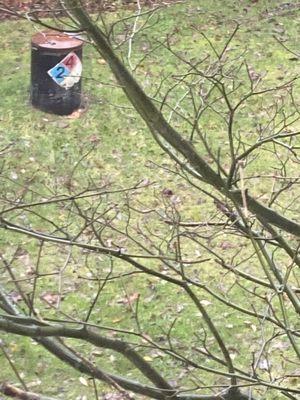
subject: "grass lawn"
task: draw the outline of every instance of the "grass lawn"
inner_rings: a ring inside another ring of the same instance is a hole
[[[95,244],[94,232],[84,224],[80,209],[88,219],[97,216],[104,245],[121,246],[130,253],[142,253],[141,245],[172,258],[176,257],[175,229],[164,221],[180,214],[181,221],[215,221],[216,209],[212,201],[176,173],[174,164],[156,143],[113,79],[108,67],[91,46],[85,44],[83,83],[85,110],[80,116],[62,117],[44,113],[32,108],[29,99],[30,38],[38,29],[27,21],[8,21],[0,24],[1,73],[0,88],[0,151],[1,209],[20,202],[33,203],[60,196],[69,196],[86,191],[105,190],[109,193],[79,200],[52,204],[14,211],[5,216],[9,221],[43,232],[63,236],[65,231],[73,237],[80,233],[80,241]],[[215,363],[201,355],[204,334],[203,321],[198,311],[180,289],[143,274],[136,274],[123,262],[76,248],[41,242],[0,229],[0,252],[6,261],[13,258],[10,277],[0,263],[0,282],[22,310],[25,306],[12,281],[17,279],[24,292],[31,297],[35,281],[35,307],[43,318],[84,320],[99,285],[108,276],[126,275],[120,279],[108,281],[102,291],[90,317],[90,322],[113,329],[105,331],[112,337],[126,338],[138,344],[144,357],[159,369],[167,379],[185,386],[225,384],[226,378],[202,375],[156,349],[148,349],[145,342],[128,333],[114,332],[113,328],[136,333],[140,329],[161,347],[168,345],[168,333],[172,330],[172,344],[183,354],[208,367],[215,367]],[[220,50],[239,22],[240,27],[229,47],[228,62],[235,66],[242,54],[252,72],[263,76],[261,87],[278,86],[299,74],[299,61],[275,40],[274,35],[296,53],[299,28],[299,10],[288,9],[279,1],[214,1],[185,1],[160,11],[154,28],[144,30],[133,41],[130,63],[137,66],[136,77],[150,96],[154,96],[160,87],[159,100],[189,68],[165,47],[157,45],[171,32],[170,43],[180,57],[191,60],[215,57],[213,48]],[[91,399],[94,395],[94,384],[48,354],[31,340],[0,333],[7,353],[31,390],[63,399]],[[199,288],[198,294],[221,333],[238,367],[250,370],[254,355],[260,348],[261,342],[274,333],[268,323],[262,327],[257,319],[230,309]],[[245,289],[235,284],[235,277],[218,268],[211,253],[182,235],[183,258],[208,261],[187,267],[191,276],[208,285],[223,298],[245,307],[248,303]],[[249,261],[252,251],[246,240],[229,235],[223,230],[208,230],[204,227],[199,231],[211,248],[226,260],[264,279],[255,256]],[[273,92],[249,101],[241,110],[234,129],[248,146],[256,142],[259,125],[267,126],[273,111]],[[251,193],[267,201],[274,182],[270,179],[277,161],[270,146],[265,146],[253,159],[245,171]],[[107,350],[101,350],[69,340],[91,360],[112,372],[135,379],[140,376],[128,361]],[[207,110],[200,123],[213,150],[220,153],[225,169],[229,162],[227,132],[219,113]],[[187,86],[177,85],[167,98],[170,106],[175,107],[178,113],[172,113],[168,107],[164,108],[165,115],[188,138],[190,134],[190,127],[184,118],[191,118],[190,104],[186,98]],[[279,339],[267,350],[275,377],[280,367],[286,374],[294,372],[296,361],[290,353],[288,341]],[[0,353],[0,381],[18,382],[6,358]],[[299,178],[299,166],[283,149],[278,153],[289,174]],[[171,276],[173,271],[157,259],[148,259],[147,266]],[[270,391],[259,394],[269,400],[286,398]],[[116,27],[115,38],[121,42],[124,37],[124,25]],[[280,199],[297,198],[299,191],[294,187]],[[194,143],[208,161],[210,157],[200,141]],[[128,64],[128,48],[126,44],[118,51]],[[219,355],[214,339],[209,336],[206,344]],[[300,208],[296,203],[288,213],[296,219]],[[97,384],[99,393],[113,392],[108,386]],[[104,17],[109,24],[117,21],[117,15],[109,14]],[[269,379],[263,360],[259,371],[262,377]],[[145,188],[124,191],[140,182]],[[247,80],[247,71],[243,68],[240,75],[242,82]],[[295,82],[294,92],[299,94],[299,83]],[[244,88],[243,84],[235,96],[242,95]],[[252,307],[261,306],[253,300]],[[60,307],[55,307],[59,297]]]

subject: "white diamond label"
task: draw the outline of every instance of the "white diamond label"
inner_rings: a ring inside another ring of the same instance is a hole
[[[81,61],[77,55],[73,52],[71,52],[56,65],[47,72],[54,81],[60,86],[66,89],[69,89],[75,85],[80,80],[82,71],[82,65]]]

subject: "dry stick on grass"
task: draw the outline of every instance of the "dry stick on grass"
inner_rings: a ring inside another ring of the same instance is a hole
[[[6,396],[21,400],[57,400],[51,397],[48,397],[38,394],[22,390],[14,386],[7,383],[3,383],[0,387],[0,393],[4,394]]]

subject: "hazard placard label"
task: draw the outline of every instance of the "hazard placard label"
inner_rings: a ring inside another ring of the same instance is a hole
[[[59,62],[59,63],[49,70],[47,72],[52,79],[60,86],[66,89],[69,89],[80,80],[82,71],[82,65],[81,61],[77,55],[73,52],[71,52]]]

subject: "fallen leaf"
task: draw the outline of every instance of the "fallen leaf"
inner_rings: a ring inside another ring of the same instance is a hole
[[[88,386],[88,381],[83,377],[79,377],[79,380],[82,385],[87,386]]]
[[[128,400],[128,395],[130,399],[132,397],[131,394],[127,395],[129,394],[124,395],[123,393],[107,393],[101,398],[104,400]]]
[[[269,369],[270,371],[270,364],[267,359],[261,359],[258,364],[259,369],[268,371]]]
[[[219,247],[223,250],[226,250],[231,249],[236,247],[237,246],[229,242],[225,241],[221,243]]]
[[[41,294],[40,298],[50,305],[55,305],[57,304],[60,297],[59,295],[54,293],[48,292]],[[61,298],[62,300],[62,297]]]
[[[131,305],[139,298],[140,294],[138,292],[134,292],[134,293],[121,299],[117,301],[117,303],[121,303],[125,305]]]
[[[79,109],[75,111],[71,114],[66,117],[66,118],[71,119],[76,119],[80,118],[84,111],[84,109]]]
[[[90,136],[89,135],[88,139],[90,142],[90,143],[94,144],[98,144],[100,141],[100,137],[98,135],[94,134]]]
[[[171,197],[174,193],[171,189],[165,188],[164,188],[162,192],[163,196],[167,197]]]
[[[112,323],[117,323],[121,321],[122,321],[123,318],[117,318],[113,320],[112,319]]]
[[[210,301],[206,300],[202,300],[200,301],[201,305],[206,306],[208,306],[212,304]]]
[[[10,299],[11,299],[13,303],[16,303],[22,300],[22,296],[18,293],[20,292],[13,291],[8,294],[8,295]]]

